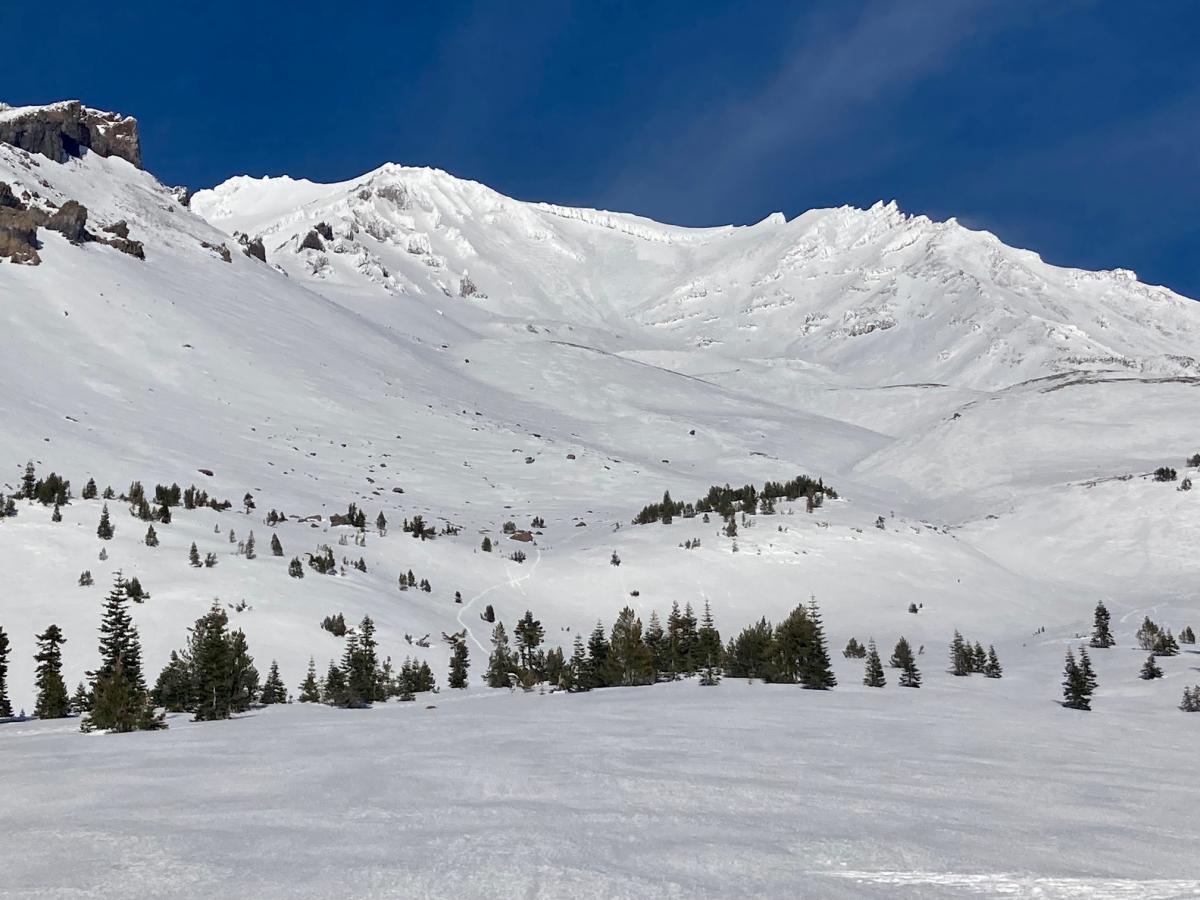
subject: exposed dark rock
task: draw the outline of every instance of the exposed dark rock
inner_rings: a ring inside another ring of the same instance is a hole
[[[35,265],[40,264],[40,257],[38,253],[37,228],[40,220],[44,220],[44,214],[39,215],[38,211],[2,206],[0,210],[0,258],[7,258],[16,264]]]
[[[252,239],[247,235],[238,231],[235,235],[242,246],[243,252],[247,257],[254,258],[266,263],[266,257],[265,248],[261,237],[256,237]]]
[[[320,222],[315,226],[314,230],[323,237],[326,241],[332,241],[334,237],[331,226],[324,222]]]
[[[201,241],[201,246],[216,253],[224,262],[231,263],[231,253],[227,246],[223,243],[218,245],[210,243],[206,241]]]
[[[324,251],[324,246],[316,229],[311,229],[300,243],[298,250],[302,250],[307,249],[319,251]]]
[[[50,217],[45,226],[47,229],[59,232],[69,241],[74,244],[81,244],[91,239],[86,229],[88,209],[74,200],[68,200]]]
[[[192,195],[191,190],[185,186],[177,186],[169,189],[172,196],[184,207],[190,207],[190,202]]]
[[[0,115],[0,141],[63,163],[68,157],[81,157],[85,148],[104,157],[115,156],[124,159],[141,169],[142,161],[137,119],[84,107],[80,101],[74,100],[29,109],[25,112]]]
[[[145,260],[143,244],[139,241],[126,238],[114,237],[104,242],[119,251],[140,260]]]
[[[22,208],[22,204],[13,193],[10,186],[5,182],[0,182],[0,208],[9,208],[18,209]]]
[[[129,238],[129,228],[126,220],[121,220],[113,224],[102,228],[104,232],[115,235],[120,238]]]

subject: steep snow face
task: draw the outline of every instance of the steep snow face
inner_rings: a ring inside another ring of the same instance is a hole
[[[776,214],[753,226],[694,229],[665,225],[631,215],[516,201],[441,171],[388,165],[353,181],[328,185],[282,178],[237,178],[195,196],[192,208],[220,228],[264,235],[272,262],[324,292],[403,294],[457,300],[445,313],[458,321],[478,321],[481,315],[590,326],[619,337],[606,348],[626,353],[640,349],[699,352],[718,368],[721,360],[798,359],[820,367],[828,378],[861,385],[936,382],[988,390],[1061,371],[1114,369],[1149,375],[1199,375],[1200,305],[1164,288],[1142,285],[1130,271],[1092,272],[1049,266],[1033,253],[1008,247],[988,233],[901,213],[894,204],[810,211],[788,222]],[[330,227],[332,239],[300,245],[318,222]]]

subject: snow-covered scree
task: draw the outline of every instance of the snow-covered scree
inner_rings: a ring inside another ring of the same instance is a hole
[[[0,265],[0,493],[14,493],[26,460],[70,479],[74,497],[54,524],[49,507],[18,501],[16,518],[0,519],[0,623],[13,642],[8,688],[17,709],[34,705],[34,635],[54,621],[65,631],[64,673],[71,688],[95,664],[100,605],[117,568],[152,594],[133,610],[151,680],[216,596],[246,635],[261,673],[274,658],[294,692],[312,655],[321,674],[344,644],[318,625],[326,615],[375,619],[381,655],[426,659],[444,684],[447,632],[468,629],[472,690],[363,712],[292,707],[195,727],[176,715],[166,733],[82,738],[74,721],[0,725],[0,751],[20,802],[0,809],[0,858],[21,860],[0,893],[76,890],[45,850],[53,810],[90,809],[71,852],[106,853],[105,797],[127,798],[120,814],[146,851],[97,891],[211,896],[262,880],[251,894],[642,895],[873,895],[1190,896],[1191,756],[1200,719],[1176,710],[1183,687],[1200,681],[1194,647],[1162,662],[1165,678],[1142,682],[1133,634],[1146,614],[1175,630],[1200,626],[1200,490],[1179,490],[1200,447],[1199,304],[1123,273],[1058,269],[981,233],[879,207],[817,211],[742,228],[685,229],[620,214],[523,203],[436,171],[389,166],[344,185],[238,178],[181,206],[173,193],[123,159],[88,155],[59,164],[0,143],[0,179],[31,204],[84,203],[94,232],[124,220],[146,259],[41,229],[40,266]],[[731,680],[703,692],[693,682],[575,696],[512,696],[479,687],[490,627],[479,618],[487,604],[507,626],[532,609],[554,648],[629,604],[641,616],[707,600],[725,639],[764,614],[776,622],[812,594],[820,601],[841,684],[827,695]],[[802,499],[741,523],[736,542],[699,517],[634,527],[632,516],[664,493],[691,502],[713,485],[785,480],[802,473],[825,479],[841,496],[809,514]],[[89,476],[102,488],[193,482],[234,509],[176,510],[151,548],[125,503],[109,500],[114,539],[96,538],[102,501],[78,498]],[[1111,609],[1118,647],[1093,653],[1100,680],[1092,714],[1058,707],[1064,651],[1088,632],[1097,600]],[[900,634],[921,648],[922,690],[860,690],[861,662],[836,656],[849,638],[876,638],[885,657]],[[998,650],[1006,672],[999,682],[946,674],[946,647],[955,629]],[[288,562],[325,544],[367,570],[289,578]],[[301,880],[303,843],[364,862],[350,875],[317,865]],[[351,502],[391,523],[387,536],[328,523]],[[414,514],[459,533],[414,541],[399,525]],[[171,843],[204,828],[223,867]],[[411,834],[443,808],[474,829]],[[501,529],[537,518],[532,543],[513,542]],[[713,846],[734,847],[755,865],[711,862]],[[229,792],[196,807],[185,793],[218,783]],[[237,232],[264,239],[265,262],[245,253]],[[190,544],[218,558],[214,568],[188,566]],[[409,569],[432,591],[397,590]],[[253,530],[258,559],[234,552]],[[1149,476],[1160,465],[1179,470],[1175,482]]]
[[[292,704],[224,723],[192,724],[176,716],[167,732],[86,738],[61,723],[31,723],[0,730],[7,799],[0,815],[5,897],[444,897],[448,898],[775,897],[836,898],[1036,897],[1055,900],[1195,897],[1200,890],[1194,852],[1200,833],[1195,780],[1188,777],[1195,730],[1166,726],[1160,712],[1131,699],[1112,699],[1090,716],[1027,700],[1028,682],[935,679],[922,691],[857,688],[858,664],[838,666],[846,686],[829,693],[731,681],[707,690],[692,682],[573,695],[523,695],[477,689],[445,692],[427,704],[391,704],[357,712]]]

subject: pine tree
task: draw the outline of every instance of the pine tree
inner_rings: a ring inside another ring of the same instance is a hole
[[[1195,712],[1200,711],[1200,685],[1193,687],[1185,687],[1181,703],[1179,709],[1186,712]]]
[[[950,649],[950,671],[956,676],[965,676],[970,674],[972,658],[970,650],[959,631],[955,630]]]
[[[492,631],[492,650],[485,675],[486,683],[493,688],[499,688],[510,687],[509,675],[517,669],[509,643],[507,634],[502,622],[497,621]]]
[[[976,642],[971,653],[971,669],[972,673],[983,673],[987,663],[987,655],[980,642]]]
[[[1151,680],[1163,677],[1163,671],[1156,663],[1154,654],[1149,654],[1140,672],[1140,678],[1144,680]]]
[[[381,510],[377,517],[375,524],[376,526],[377,532],[381,537],[386,536],[387,530],[387,520],[382,510]]]
[[[1090,710],[1090,691],[1084,674],[1078,665],[1072,650],[1068,649],[1066,654],[1064,670],[1063,691],[1063,705],[1069,708],[1084,710]]]
[[[282,704],[287,702],[287,690],[280,675],[279,668],[276,660],[272,660],[269,670],[260,695],[260,702],[265,705],[276,704]]]
[[[901,674],[898,682],[900,686],[905,687],[919,688],[921,683],[921,675],[916,666],[915,659],[911,646],[904,637],[901,637],[895,647],[890,660],[890,666],[901,669]]]
[[[191,705],[196,722],[228,719],[231,714],[231,701],[234,684],[234,670],[231,645],[227,631],[228,615],[215,599],[209,612],[197,620],[191,631],[190,652],[193,674],[192,694],[193,698]]]
[[[189,553],[189,564],[193,567],[201,567],[202,563],[196,543],[192,542]]]
[[[107,504],[103,504],[102,511],[97,530],[97,536],[103,540],[109,540],[113,537],[115,530],[111,522],[108,510]]]
[[[481,544],[481,548],[482,552],[492,552],[493,546],[491,539],[486,535],[482,540]]]
[[[1110,614],[1103,601],[1097,603],[1094,613],[1094,624],[1090,644],[1094,648],[1110,648],[1116,644],[1110,629]]]
[[[300,686],[298,699],[300,703],[320,702],[321,698],[320,693],[320,688],[316,676],[315,661],[311,656],[305,679]]]
[[[4,630],[0,627],[0,718],[12,717],[13,711],[7,688],[8,659],[10,651],[10,641]]]
[[[52,523],[60,523],[62,520],[60,505],[56,502],[52,511],[51,519]]]
[[[232,682],[230,700],[231,712],[245,712],[250,708],[259,693],[259,674],[249,653],[247,641],[244,632],[240,629],[231,633],[229,637],[230,653],[232,664]]]
[[[644,643],[651,656],[652,669],[657,680],[660,673],[667,669],[669,645],[656,611],[652,611],[644,635]]]
[[[523,617],[519,620],[514,630],[514,637],[516,642],[521,668],[532,677],[535,683],[542,680],[543,669],[542,655],[538,648],[541,646],[544,636],[544,629],[539,620],[534,619],[531,611],[527,610]]]
[[[883,688],[886,684],[884,669],[875,643],[873,638],[868,641],[866,656],[865,672],[863,682],[865,686],[876,688]]]
[[[101,634],[99,648],[101,664],[93,675],[94,682],[109,675],[120,661],[123,672],[122,676],[135,691],[146,692],[142,673],[140,641],[136,627],[132,623],[128,607],[127,582],[119,570],[115,575],[113,586],[105,601],[100,630]]]
[[[155,703],[170,712],[182,712],[188,709],[195,699],[193,688],[193,673],[190,658],[175,651],[171,651],[168,663],[160,673],[156,681],[152,694]]]
[[[153,525],[149,525],[144,540],[145,545],[149,547],[155,547],[159,546],[159,541]]]
[[[77,715],[82,715],[91,710],[91,698],[84,683],[80,680],[70,701],[70,707],[72,712]]]
[[[81,720],[81,730],[87,732],[98,730],[121,733],[139,730],[154,730],[166,727],[163,716],[155,711],[151,698],[138,682],[128,676],[122,659],[118,657],[112,668],[96,679],[92,694],[90,713]]]
[[[282,557],[284,553],[282,546],[277,534],[273,532],[272,535],[270,545],[273,557]]]
[[[82,499],[88,500],[96,498],[97,494],[97,486],[93,478],[90,477],[81,494]]]
[[[468,685],[469,653],[464,631],[449,637],[448,641],[451,646],[451,657],[449,665],[448,686],[453,689],[465,689]]]
[[[809,599],[808,618],[812,629],[808,647],[797,675],[803,688],[813,690],[827,690],[836,686],[837,681],[832,669],[832,665],[826,643],[822,621],[815,596]]]
[[[19,496],[25,499],[32,500],[35,496],[36,478],[34,465],[32,460],[28,461],[23,474],[21,491]]]
[[[245,559],[252,560],[256,558],[256,541],[252,530],[249,534],[245,543]]]
[[[36,677],[37,695],[35,709],[35,715],[40,718],[47,719],[66,717],[71,709],[66,685],[62,677],[62,665],[61,646],[67,642],[57,625],[52,624],[41,634],[36,636],[39,651],[33,656],[38,665]]]
[[[335,705],[340,703],[345,694],[345,677],[341,669],[331,661],[329,665],[322,689],[322,699],[326,704]]]
[[[1086,647],[1081,646],[1079,653],[1079,667],[1087,689],[1089,699],[1099,684],[1093,668]]]
[[[1181,643],[1192,645],[1196,644],[1196,640],[1194,632],[1191,626],[1186,626],[1182,631],[1179,639]]]
[[[610,657],[610,648],[602,621],[598,620],[588,640],[588,660],[589,688],[606,687],[613,683],[612,676],[612,667]]]
[[[697,637],[696,656],[697,663],[705,668],[706,673],[709,669],[719,668],[722,656],[722,648],[720,635],[715,625],[708,600],[706,599]]]
[[[570,692],[583,692],[591,690],[592,681],[589,662],[581,635],[577,632],[574,637],[572,656],[566,668],[564,687]]]
[[[642,624],[630,607],[626,606],[621,610],[612,629],[610,647],[610,657],[620,685],[627,686],[649,684],[654,682],[653,665],[651,655],[642,638]]]
[[[989,645],[987,653],[987,658],[983,670],[985,677],[993,679],[1001,679],[1003,671],[993,645]]]
[[[304,576],[303,565],[298,557],[294,557],[289,564],[288,573],[292,578],[303,578]]]

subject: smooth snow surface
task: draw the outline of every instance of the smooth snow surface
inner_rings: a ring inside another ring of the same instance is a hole
[[[7,864],[0,896],[579,898],[650,897],[889,898],[1036,897],[1044,900],[1190,898],[1200,893],[1194,850],[1200,838],[1200,787],[1178,773],[1194,752],[1195,729],[1164,728],[1158,711],[1119,701],[1091,715],[1017,702],[1015,684],[947,678],[922,691],[845,687],[830,695],[734,681],[704,690],[693,682],[577,695],[513,695],[476,688],[419,702],[352,712],[292,705],[217,724],[193,725],[176,716],[167,733],[85,738],[49,723],[0,730],[6,780],[0,847]],[[841,666],[848,683],[860,669]]]

